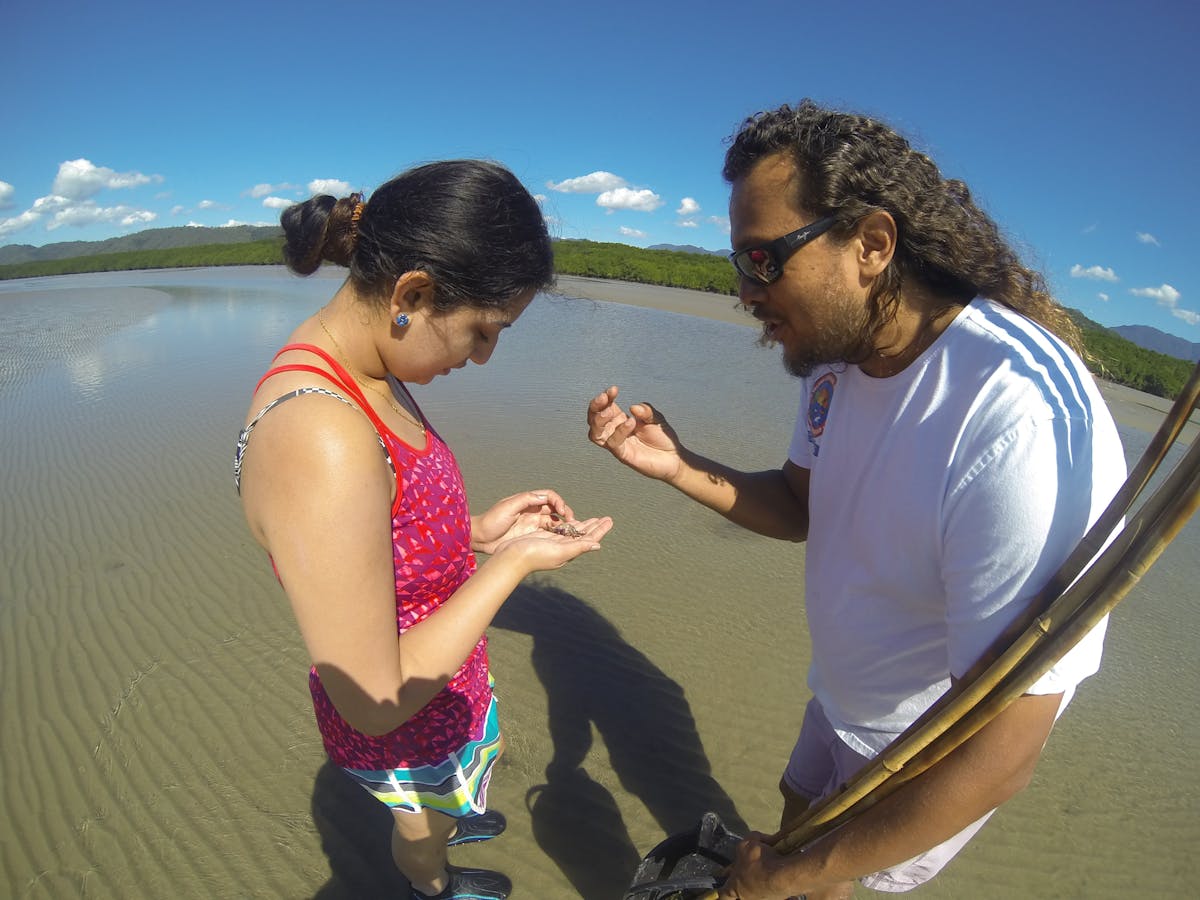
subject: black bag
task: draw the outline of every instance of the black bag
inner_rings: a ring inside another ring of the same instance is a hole
[[[723,882],[722,872],[732,863],[736,849],[742,838],[728,831],[716,813],[707,812],[695,829],[670,836],[661,842],[643,859],[623,900],[693,900],[708,895]]]

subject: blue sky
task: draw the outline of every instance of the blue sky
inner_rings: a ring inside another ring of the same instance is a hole
[[[662,243],[728,247],[727,188],[719,175],[726,139],[747,114],[804,97],[884,118],[937,160],[945,174],[963,179],[1029,261],[1045,271],[1059,299],[1105,325],[1144,324],[1200,342],[1200,278],[1189,240],[1198,239],[1200,135],[1200,5],[1191,0],[980,2],[937,0],[883,3],[667,2],[548,3],[207,0],[202,4],[7,0],[1,63],[8,86],[0,117],[0,244],[95,240],[153,227],[278,222],[279,207],[318,191],[370,190],[410,164],[439,158],[480,155],[506,163],[540,197],[556,236],[647,245]]]

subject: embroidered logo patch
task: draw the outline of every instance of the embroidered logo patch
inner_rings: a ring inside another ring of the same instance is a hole
[[[818,438],[822,435],[828,415],[837,379],[836,374],[832,372],[827,372],[819,378],[813,386],[808,407],[807,422],[808,439],[812,447],[813,456],[818,456],[820,447]]]

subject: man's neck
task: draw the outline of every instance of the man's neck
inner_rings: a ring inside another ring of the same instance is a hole
[[[890,322],[882,328],[876,337],[873,354],[859,366],[870,377],[883,378],[896,375],[913,363],[941,334],[965,306],[960,300],[919,290],[906,289],[901,295],[896,314]]]

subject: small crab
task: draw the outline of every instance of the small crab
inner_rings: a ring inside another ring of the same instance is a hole
[[[584,533],[568,522],[563,517],[557,513],[552,512],[550,516],[555,520],[555,524],[546,527],[548,530],[556,534],[572,538],[584,537]]]

